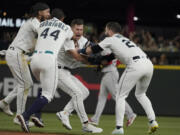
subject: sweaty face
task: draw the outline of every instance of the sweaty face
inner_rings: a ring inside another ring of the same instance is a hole
[[[72,28],[72,30],[74,34],[73,38],[77,40],[81,39],[80,38],[83,34],[83,25],[74,25]]]
[[[41,21],[42,21],[46,20],[50,18],[50,9],[44,9],[46,10],[39,11],[39,15],[41,19]]]

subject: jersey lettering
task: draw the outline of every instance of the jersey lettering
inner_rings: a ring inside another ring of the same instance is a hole
[[[45,39],[46,38],[48,34],[49,28],[46,28],[40,35],[40,37],[43,37]]]
[[[49,36],[54,37],[54,40],[57,40],[60,32],[60,30],[56,30],[52,32],[49,34]],[[43,37],[44,39],[48,36],[49,29],[51,28],[46,28],[40,35],[40,37]]]
[[[49,35],[54,37],[54,40],[57,40],[58,36],[60,32],[60,30],[56,30]]]
[[[136,45],[132,42],[130,40],[124,39],[121,41],[126,44],[125,45],[129,48],[134,47],[136,47]],[[122,36],[118,34],[118,35],[115,36],[118,38],[122,38]]]
[[[136,47],[131,41],[124,39],[121,41],[126,44],[125,45],[129,48],[134,47]]]

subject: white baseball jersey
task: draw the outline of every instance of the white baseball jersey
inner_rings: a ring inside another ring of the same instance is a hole
[[[147,57],[145,53],[138,47],[137,47],[135,43],[126,38],[119,34],[115,34],[111,37],[109,37],[105,39],[101,42],[99,44],[103,49],[108,48],[110,49],[121,62],[127,66],[120,79],[117,87],[116,100],[116,126],[121,126],[123,127],[124,116],[125,110],[125,100],[128,96],[133,87],[136,86],[135,95],[137,99],[142,106],[147,115],[149,121],[155,120],[155,114],[150,101],[146,95],[146,92],[151,80],[153,73],[153,67],[152,63]]]
[[[24,111],[29,89],[31,89],[33,85],[33,83],[28,65],[24,54],[22,53],[23,51],[28,52],[32,52],[34,49],[36,41],[37,33],[37,28],[39,28],[40,23],[38,19],[36,18],[31,18],[25,22],[20,28],[15,38],[11,44],[9,48],[6,53],[6,60],[9,67],[12,73],[18,84],[17,85],[5,99],[5,101],[9,104],[17,95],[17,114],[22,114]]]
[[[146,55],[140,48],[136,46],[136,44],[131,41],[127,38],[119,34],[115,34],[111,37],[108,37],[103,40],[103,41],[99,43],[99,46],[104,49],[109,48],[122,63],[126,65],[130,64],[130,61],[131,63],[133,57],[137,56],[146,57]]]
[[[85,64],[83,64],[79,61],[78,61],[71,56],[71,55],[66,51],[75,49],[75,44],[74,46],[73,40],[70,44],[70,42],[65,42],[63,46],[61,48],[58,55],[58,65],[60,66],[67,67],[73,69],[81,66],[83,65]],[[87,39],[85,37],[81,36],[81,37],[78,41],[79,48],[82,49],[86,43],[87,41]]]
[[[80,82],[81,81],[74,76],[73,76],[69,70],[61,68],[59,68],[58,79],[58,87],[62,89],[65,92],[72,97],[71,99],[64,109],[64,110],[70,114],[74,109],[75,109],[82,123],[88,121],[88,118],[84,107],[83,100],[86,99],[89,94],[89,92],[87,88]],[[82,66],[81,62],[78,61],[71,56],[67,51],[76,49],[75,46],[74,41],[70,42],[72,43],[65,42],[63,46],[61,48],[58,55],[58,65],[62,67],[67,67],[72,69],[75,68]],[[81,37],[78,41],[79,48],[83,48],[85,44],[87,41],[87,39],[82,36]]]
[[[36,18],[31,18],[21,26],[15,38],[11,44],[10,46],[12,46],[18,48],[27,52],[32,52],[34,50],[35,42],[36,44],[37,32],[37,28],[39,27],[40,23],[38,19]]]
[[[67,41],[65,42],[71,42],[70,39],[72,38],[73,34],[73,33],[69,25],[67,25],[58,19],[54,17],[54,18],[43,22],[40,24],[40,28],[38,30],[38,38],[37,43],[35,49],[37,51],[39,51],[39,53],[47,51],[51,52],[57,57],[58,52],[61,47],[65,41],[66,39]]]
[[[31,66],[30,64],[33,73],[37,80],[40,80],[42,87],[42,96],[46,97],[49,101],[51,101],[54,95],[57,85],[58,78],[57,71],[57,56],[59,51],[65,40],[70,41],[73,35],[73,33],[70,27],[62,22],[56,18],[55,18],[48,20],[41,23],[39,28],[38,29],[38,37],[37,42],[33,56],[32,55]]]

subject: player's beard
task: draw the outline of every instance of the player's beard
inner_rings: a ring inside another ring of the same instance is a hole
[[[46,19],[42,16],[40,20],[40,22],[44,21]]]
[[[46,17],[42,16],[40,20],[41,22],[46,20],[50,19],[50,16]]]

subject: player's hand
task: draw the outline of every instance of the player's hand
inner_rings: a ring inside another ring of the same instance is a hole
[[[0,53],[1,56],[5,56],[6,54],[6,50],[1,50]]]

